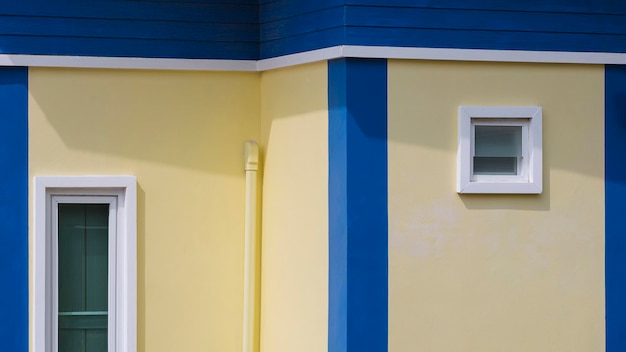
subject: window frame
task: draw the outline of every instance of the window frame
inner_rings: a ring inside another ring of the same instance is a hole
[[[538,106],[460,106],[458,110],[458,129],[457,172],[457,192],[463,194],[467,193],[508,194],[540,194],[542,190],[542,108]],[[473,171],[474,144],[474,133],[476,125],[509,126],[522,126],[522,154],[517,175],[475,175]]]
[[[56,302],[56,264],[55,249],[53,212],[55,199],[73,199],[78,201],[70,203],[84,203],[88,200],[96,200],[96,203],[106,203],[113,199],[116,203],[115,214],[116,218],[114,252],[115,261],[109,268],[115,267],[115,278],[113,284],[109,280],[109,302],[114,301],[114,307],[109,306],[109,352],[136,352],[136,277],[137,257],[136,234],[137,221],[136,210],[136,178],[132,176],[43,176],[34,178],[34,200],[33,213],[34,225],[33,248],[33,296],[33,352],[46,352],[58,350],[57,329],[58,302]],[[113,288],[114,296],[110,295]]]

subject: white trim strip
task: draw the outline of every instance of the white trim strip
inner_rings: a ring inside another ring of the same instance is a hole
[[[322,49],[314,50],[301,53],[293,54],[267,59],[259,60],[257,66],[257,70],[262,72],[268,70],[286,67],[315,62],[335,59],[343,57],[343,46],[335,46]]]
[[[63,56],[43,55],[6,55],[0,55],[0,66],[56,67],[89,68],[127,69],[182,70],[215,71],[256,71],[256,61],[252,60],[221,60],[199,59],[152,58],[118,57]]]
[[[202,59],[148,58],[33,55],[0,54],[0,66],[57,67],[80,68],[138,69],[215,71],[240,71],[257,72],[340,58],[374,58],[426,60],[469,61],[500,62],[540,63],[605,64],[626,65],[626,53],[536,51],[508,50],[456,49],[372,46],[335,46],[326,48],[260,60],[224,60]]]
[[[343,57],[402,59],[436,60],[473,61],[502,62],[556,63],[587,64],[626,64],[626,53],[580,52],[540,51],[505,50],[459,49],[430,48],[359,46],[344,46],[342,52]]]

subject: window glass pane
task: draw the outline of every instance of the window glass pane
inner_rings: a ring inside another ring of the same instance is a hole
[[[58,211],[58,326],[59,351],[68,352],[94,352],[107,350],[108,285],[108,224],[109,204],[59,204]]]
[[[520,157],[522,154],[522,126],[499,126],[475,125],[475,133],[474,156],[487,157]]]
[[[518,158],[514,157],[474,157],[474,175],[517,175]]]

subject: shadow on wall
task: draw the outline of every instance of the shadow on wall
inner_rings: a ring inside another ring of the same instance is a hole
[[[402,148],[417,148],[413,154],[406,151],[406,155],[423,155],[404,162],[423,164],[426,171],[414,177],[433,184],[446,184],[453,193],[456,179],[457,119],[457,106],[513,106],[518,105],[543,106],[543,193],[535,196],[523,195],[515,196],[465,195],[459,196],[467,209],[492,209],[549,210],[551,193],[555,191],[554,171],[578,174],[582,177],[603,178],[604,148],[604,94],[603,66],[540,64],[404,61],[389,62],[389,143]]]
[[[454,194],[456,178],[457,108],[461,105],[537,105],[543,107],[543,193],[539,195],[464,195],[459,197],[467,209],[511,209],[541,211],[550,210],[552,171],[557,170],[569,172],[588,177],[603,179],[604,144],[603,129],[604,82],[602,66],[578,65],[411,61],[389,60],[389,124],[388,143],[428,149],[445,158],[445,162],[439,163],[432,160],[406,160],[406,163],[422,162],[427,172],[413,175],[414,180],[420,182],[445,183]],[[272,126],[263,125],[263,145],[271,148],[269,135],[274,126],[280,124],[279,118],[304,116],[315,111],[316,105],[307,106],[308,101],[296,100],[288,101],[282,105],[277,105],[271,100],[261,100],[264,114],[273,117]],[[287,71],[272,71],[275,84],[291,79]],[[383,138],[378,131],[370,131],[366,126],[362,126],[365,134],[377,139]],[[293,143],[297,143],[299,133],[303,134],[307,131],[292,130]],[[304,76],[299,87],[306,90],[307,84]],[[297,93],[293,96],[302,96],[302,92]]]
[[[51,136],[49,131],[33,131],[34,137],[42,136],[54,143],[63,143],[67,149],[172,165],[204,172],[215,172],[228,174],[241,173],[243,140],[258,138],[260,125],[259,118],[259,77],[257,73],[219,72],[187,72],[114,70],[42,69],[32,69],[30,81],[30,93],[39,111],[45,118],[40,126],[52,128],[57,136]]]
[[[29,78],[30,99],[29,124],[31,176],[42,174],[135,174],[138,181],[138,273],[138,351],[149,350],[152,343],[165,350],[175,348],[190,349],[192,345],[205,350],[232,350],[240,338],[241,305],[237,292],[242,291],[242,274],[244,194],[243,141],[260,138],[260,81],[258,73],[190,72],[32,68]],[[169,258],[177,258],[173,267]],[[195,280],[198,275],[208,280]]]
[[[325,89],[327,85],[326,73],[326,66],[323,62],[309,65],[272,70],[262,74],[261,82],[262,139],[261,144],[268,150],[273,139],[269,137],[276,124],[280,129],[284,128],[288,131],[278,131],[278,133],[290,132],[291,139],[284,142],[292,143],[296,146],[301,135],[307,136],[307,130],[301,130],[308,125],[297,122],[292,126],[287,123],[283,128],[281,120],[290,118],[302,119],[317,118],[321,114],[327,116],[327,94]]]

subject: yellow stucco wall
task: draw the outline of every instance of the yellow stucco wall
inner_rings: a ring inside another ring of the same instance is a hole
[[[262,141],[265,158],[263,189],[263,222],[261,318],[261,352],[292,352],[323,351],[327,349],[328,273],[328,200],[327,65],[323,62],[314,64],[264,72],[261,79],[262,97]]]
[[[30,68],[29,73],[29,146],[30,178],[42,175],[137,175],[138,185],[138,350],[154,352],[191,351],[241,351],[242,331],[244,195],[243,141],[260,138],[260,75],[256,73],[222,73]]]
[[[602,66],[389,61],[389,351],[477,352],[604,351],[604,285],[603,92],[603,70]],[[543,107],[544,190],[542,195],[458,195],[455,190],[457,133],[457,109],[459,105],[538,105]]]

